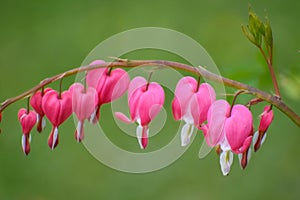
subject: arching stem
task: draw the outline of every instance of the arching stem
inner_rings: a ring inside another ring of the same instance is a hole
[[[295,112],[277,95],[272,95],[268,93],[243,83],[230,79],[221,76],[217,74],[215,74],[200,66],[199,67],[195,67],[185,64],[171,61],[161,60],[129,60],[126,62],[119,62],[121,61],[113,62],[107,62],[102,64],[85,66],[73,69],[46,79],[39,84],[19,95],[15,97],[8,99],[1,104],[0,109],[0,113],[4,110],[10,105],[34,93],[34,92],[51,83],[64,78],[81,72],[109,66],[112,67],[129,68],[133,68],[143,66],[143,67],[147,66],[170,67],[174,69],[188,72],[194,74],[198,76],[200,75],[204,78],[208,80],[213,81],[217,83],[223,84],[230,87],[246,91],[247,93],[252,95],[269,103],[276,107],[292,120],[296,125],[300,127],[300,116]]]

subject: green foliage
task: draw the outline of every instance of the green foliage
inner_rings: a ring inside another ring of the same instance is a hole
[[[270,55],[272,54],[273,44],[273,40],[272,31],[270,23],[268,16],[265,17],[265,22],[262,21],[258,16],[252,9],[253,8],[249,7],[249,13],[248,24],[247,26],[243,25],[242,26],[242,30],[244,34],[249,40],[252,43],[259,48],[263,47],[262,46],[262,42],[263,40],[266,47],[269,54]]]

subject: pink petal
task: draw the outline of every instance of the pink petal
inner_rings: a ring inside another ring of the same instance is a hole
[[[59,125],[58,116],[60,112],[60,103],[58,99],[58,95],[57,91],[53,90],[51,91],[50,91],[46,94],[45,95],[42,102],[42,107],[45,114],[49,120],[53,125],[57,126]]]
[[[199,90],[195,93],[195,101],[190,102],[194,104],[191,104],[191,113],[194,119],[195,125],[198,126],[200,125],[207,120],[207,113],[211,105],[216,99],[216,95],[214,90],[208,83],[204,83],[199,86]]]
[[[73,105],[72,107],[74,112],[79,120],[82,121],[89,118],[95,110],[95,109],[98,104],[98,95],[95,89],[91,87],[87,88],[85,92],[84,85],[76,83],[72,85],[72,89],[73,93],[72,97]]]
[[[50,88],[46,88],[45,90],[44,88],[44,92],[43,95],[41,91],[39,91],[35,92],[31,97],[30,100],[30,104],[35,111],[41,116],[45,115],[44,114],[42,107],[42,99],[45,94],[49,91],[53,89]]]
[[[88,72],[86,76],[86,81],[87,85],[96,89],[99,94],[101,91],[106,78],[105,73],[107,72],[107,68],[97,68],[99,69],[95,69]],[[100,60],[96,60],[91,63],[90,64],[90,65],[94,65],[103,64],[106,62],[101,60]]]
[[[45,114],[50,121],[54,126],[58,126],[66,120],[72,113],[72,96],[70,92],[66,91],[61,94],[61,99],[58,98],[58,94],[57,91],[52,90],[48,92],[47,92],[43,98],[42,105]]]
[[[175,91],[174,105],[172,106],[173,110],[173,115],[175,119],[181,119],[187,112],[188,107],[189,109],[189,103],[191,99],[191,97],[196,91],[197,86],[197,82],[194,78],[190,77],[185,77],[181,79],[178,81]]]
[[[226,119],[225,126],[225,134],[228,142],[230,146],[233,151],[239,151],[239,150],[243,145],[246,139],[251,135],[252,135],[253,129],[253,125],[252,115],[248,108],[242,105],[234,105],[232,109],[231,115],[230,117]]]
[[[63,123],[72,113],[72,94],[68,91],[66,91],[62,93],[60,101],[60,106],[59,121],[59,125]]]
[[[140,96],[139,101],[137,106],[138,110],[138,114],[141,120],[141,125],[144,126],[150,123],[154,117],[158,114],[162,107],[164,103],[164,91],[162,87],[159,84],[155,83],[150,83],[148,89]]]
[[[132,120],[127,117],[127,116],[120,112],[115,112],[115,117],[122,121],[123,122],[128,123],[132,123]]]
[[[143,89],[146,85],[147,84],[146,80],[142,77],[135,77],[130,83],[128,89],[128,102],[129,106],[130,114],[132,120],[136,120],[139,116],[138,115],[138,106],[140,98],[143,95],[144,91]]]
[[[27,113],[27,110],[23,108],[21,108],[18,113],[18,117],[21,125],[23,134],[28,135],[29,135],[30,132],[35,125],[37,121],[37,114],[33,111],[29,111],[29,113]]]
[[[223,142],[224,138],[224,126],[227,114],[229,113],[230,107],[230,106],[227,101],[223,100],[216,100],[210,107],[208,111],[207,118],[207,126],[209,127],[207,132],[207,136],[205,138],[209,146],[215,146]]]
[[[130,80],[130,79],[126,71],[122,69],[115,69],[111,71],[109,75],[107,74],[105,74],[106,77],[105,82],[103,86],[103,88],[99,94],[99,96],[101,104],[108,103],[118,98],[124,94],[128,88],[128,87]]]
[[[175,96],[172,102],[172,113],[175,120],[181,120],[182,118],[182,109],[180,105],[181,105],[177,97]]]
[[[269,107],[271,106],[267,106],[264,108],[264,112],[262,113],[258,131],[261,132],[265,133],[272,122],[274,117],[273,110]]]
[[[146,148],[148,144],[148,140],[149,128],[146,126],[142,128],[142,131],[141,144],[144,150]]]
[[[136,89],[140,89],[143,86],[147,84],[147,80],[146,82],[145,78],[138,76],[139,77],[135,77],[130,83],[128,87],[128,97],[131,98],[132,94]]]
[[[243,153],[248,150],[252,142],[252,136],[250,136],[246,138],[241,148],[237,151],[234,152],[238,154],[240,153]]]

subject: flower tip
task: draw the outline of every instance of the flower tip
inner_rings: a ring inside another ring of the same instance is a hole
[[[92,124],[97,124],[100,118],[100,107],[97,107],[96,109],[89,118],[88,121]]]
[[[148,143],[149,130],[147,126],[143,127],[139,125],[136,130],[136,133],[138,141],[139,144],[141,149],[145,149],[147,147]]]
[[[254,152],[257,152],[260,148],[264,142],[266,138],[267,134],[265,133],[259,132],[257,131],[254,135],[254,141],[253,139],[254,145]]]
[[[148,138],[147,137],[143,137],[142,139],[141,137],[141,147],[142,149],[146,149],[146,148],[148,144]]]
[[[41,133],[44,129],[46,126],[46,122],[44,118],[42,117],[44,116],[39,116],[37,120],[37,129],[38,133]]]
[[[191,141],[187,138],[183,139],[182,137],[181,142],[181,146],[183,147],[187,146],[190,142]]]
[[[238,156],[241,168],[244,169],[246,168],[250,160],[251,156],[251,149],[249,146],[249,149],[243,153],[242,154],[238,154]]]
[[[254,144],[254,152],[256,152],[260,149],[260,145],[261,146],[259,142],[258,142]]]
[[[22,137],[21,141],[22,145],[22,149],[23,153],[27,156],[30,152],[30,136],[23,134]]]
[[[190,142],[192,134],[194,130],[194,126],[191,124],[186,124],[182,127],[181,134],[181,146],[183,147],[187,146]]]
[[[127,116],[120,112],[115,112],[115,117],[121,121],[125,123],[132,123],[132,119],[131,121]]]
[[[56,126],[52,131],[50,135],[49,134],[48,142],[48,146],[49,146],[51,150],[55,150],[53,149],[58,145],[59,141],[58,129]]]
[[[75,131],[75,138],[78,143],[79,143],[83,140],[84,136],[84,132],[83,125],[84,122],[82,121],[78,121],[77,128]]]
[[[229,174],[230,170],[233,160],[233,153],[230,151],[223,151],[220,155],[220,162],[221,170],[224,176],[227,176]]]

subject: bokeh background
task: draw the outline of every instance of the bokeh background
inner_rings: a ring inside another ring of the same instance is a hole
[[[274,64],[282,91],[283,99],[300,114],[300,52],[300,28],[299,24],[300,12],[300,1],[292,0],[283,2],[279,0],[249,1],[228,0],[224,1],[161,1],[156,0],[148,1],[141,0],[123,1],[110,0],[90,1],[68,0],[50,1],[19,0],[15,1],[1,0],[0,5],[0,101],[16,95],[33,86],[45,78],[80,65],[89,52],[99,43],[114,34],[136,27],[153,26],[170,28],[188,35],[203,45],[213,58],[223,75],[272,92],[272,86],[266,66],[257,50],[242,34],[241,25],[247,23],[248,2],[263,19],[266,9],[273,29],[275,47],[274,52]],[[171,166],[155,172],[144,174],[128,174],[114,170],[95,160],[81,144],[77,144],[74,139],[74,124],[71,118],[60,127],[61,142],[56,150],[50,151],[47,145],[47,138],[51,128],[49,124],[41,135],[33,131],[32,151],[26,158],[20,149],[21,129],[17,120],[17,110],[27,104],[25,100],[12,105],[5,111],[1,125],[2,133],[0,137],[0,199],[46,200],[53,199],[218,199],[298,199],[300,195],[300,159],[299,155],[300,129],[275,108],[275,119],[268,132],[268,138],[262,149],[254,155],[246,170],[241,170],[236,157],[229,176],[224,178],[220,171],[218,157],[213,151],[201,161],[198,157],[198,151],[204,137],[199,133],[186,153]],[[115,126],[110,110],[110,105],[105,105],[102,110],[103,119],[100,123],[112,134],[107,136],[119,146],[139,152],[139,148],[135,139],[124,134]],[[151,139],[150,151],[167,142],[179,125],[169,117],[167,130]],[[147,50],[128,54],[128,58],[143,59],[164,59],[182,61],[177,57],[164,52]],[[263,105],[259,105],[253,109],[256,124]],[[64,81],[64,87],[73,82],[73,77]],[[171,94],[167,94],[167,101],[171,101]]]

